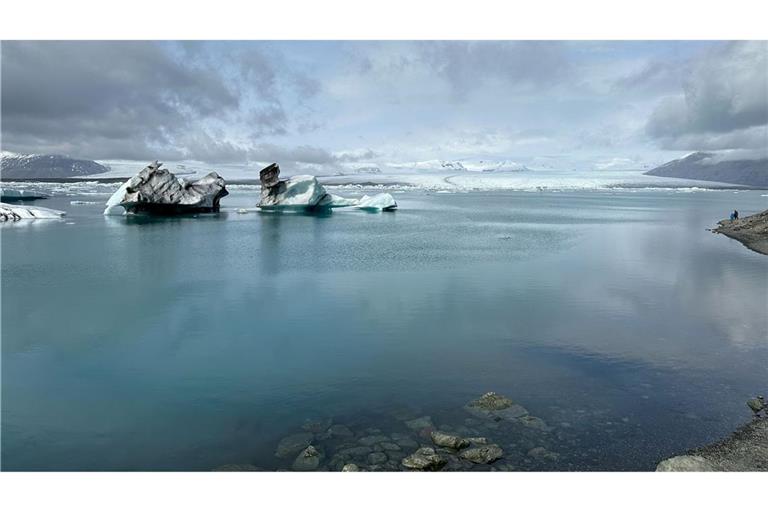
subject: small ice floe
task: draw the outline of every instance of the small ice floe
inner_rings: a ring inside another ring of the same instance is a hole
[[[21,190],[4,188],[0,187],[0,200],[6,202],[29,201],[49,198],[45,195],[31,190]]]
[[[89,201],[73,200],[75,201],[70,201],[70,204],[73,205],[85,205],[100,204],[99,202],[93,201]]]
[[[64,216],[66,212],[40,207],[11,205],[6,203],[0,203],[0,222],[11,221],[46,219],[56,219]]]
[[[397,208],[397,204],[392,195],[388,193],[380,193],[373,196],[369,196],[365,195],[361,198],[356,206],[360,209],[378,211],[389,211]]]

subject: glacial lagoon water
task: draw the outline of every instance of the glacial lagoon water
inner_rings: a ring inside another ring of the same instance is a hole
[[[768,386],[768,259],[729,239],[705,231],[736,207],[743,215],[767,208],[766,191],[630,189],[526,192],[497,191],[443,194],[414,190],[395,193],[401,210],[390,214],[340,210],[328,215],[235,213],[255,202],[255,191],[234,187],[220,214],[171,219],[105,218],[100,213],[106,196],[56,196],[36,204],[68,211],[65,219],[2,226],[2,470],[209,470],[225,464],[251,464],[267,470],[288,469],[293,460],[274,457],[279,439],[300,431],[307,419],[345,424],[358,436],[373,433],[407,435],[421,441],[402,420],[429,414],[435,425],[485,435],[506,451],[499,468],[521,470],[652,470],[660,459],[724,436],[751,416],[743,401]],[[471,420],[461,406],[489,390],[506,395],[546,422],[550,430],[515,430]],[[327,469],[334,450],[355,440],[317,440]],[[538,445],[557,455],[544,460],[527,454]]]

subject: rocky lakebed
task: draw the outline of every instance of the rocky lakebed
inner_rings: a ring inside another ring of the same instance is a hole
[[[453,411],[451,424],[440,421],[438,416],[425,414],[423,410],[409,406],[395,407],[379,414],[373,427],[369,415],[363,420],[350,419],[344,422],[329,418],[312,418],[297,426],[295,430],[276,441],[272,464],[255,464],[247,458],[214,468],[218,471],[525,471],[551,471],[580,469],[584,459],[591,459],[597,466],[598,460],[595,448],[574,452],[572,448],[580,443],[569,422],[560,421],[555,426],[532,414],[523,406],[500,394],[489,392],[465,404],[460,411]],[[625,435],[621,427],[629,428],[628,421],[600,423],[609,434]],[[579,409],[575,414],[593,419],[602,412],[591,414]],[[560,449],[570,454],[565,457]]]

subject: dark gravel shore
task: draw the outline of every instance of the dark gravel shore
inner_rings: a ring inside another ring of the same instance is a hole
[[[703,447],[692,450],[687,454],[666,459],[658,465],[656,471],[768,471],[768,418],[764,417],[755,419],[735,432],[725,439]]]
[[[718,223],[718,227],[712,230],[715,233],[723,234],[740,242],[747,247],[752,250],[762,254],[768,255],[768,209],[763,212],[739,219],[735,220],[723,220]]]

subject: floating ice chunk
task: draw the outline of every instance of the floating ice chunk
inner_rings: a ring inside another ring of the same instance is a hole
[[[4,188],[0,187],[0,199],[4,201],[9,201],[13,202],[18,201],[29,201],[39,199],[47,199],[47,196],[30,190],[21,190]]]
[[[42,219],[55,219],[64,216],[66,212],[40,207],[11,205],[6,203],[0,203],[0,222],[7,221],[29,220]]]
[[[285,180],[278,181],[273,185],[262,185],[261,201],[259,206],[263,208],[282,207],[306,207],[327,206],[328,199],[326,190],[317,180],[314,176],[306,175],[298,175]]]
[[[366,210],[383,211],[390,211],[397,208],[397,203],[391,194],[387,193],[380,193],[373,196],[364,195],[357,203],[357,208]]]

